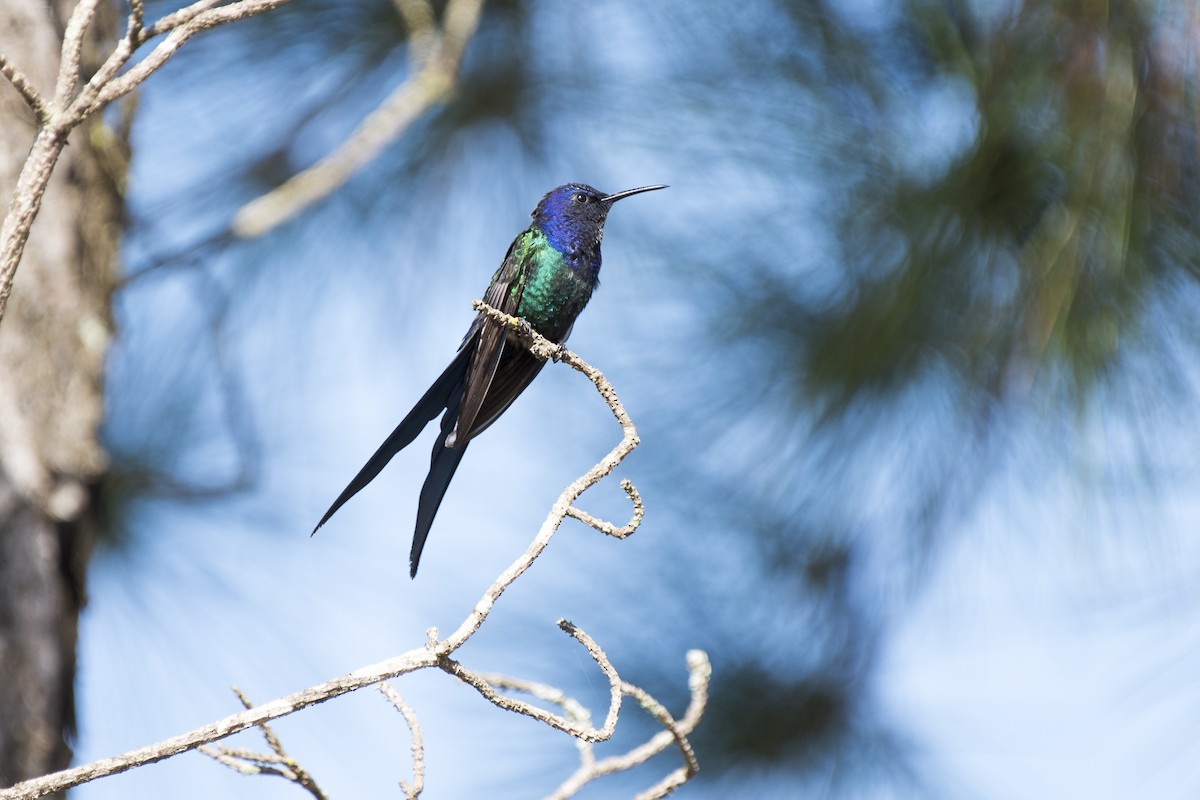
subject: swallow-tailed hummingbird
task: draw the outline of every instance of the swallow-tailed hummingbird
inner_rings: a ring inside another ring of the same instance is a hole
[[[314,529],[319,529],[344,503],[373,480],[396,453],[411,443],[430,421],[443,411],[439,433],[433,445],[430,469],[421,491],[410,557],[410,575],[415,577],[421,553],[440,503],[470,440],[491,425],[532,381],[544,364],[517,341],[515,334],[481,313],[474,319],[453,360],[337,498]],[[665,188],[658,184],[605,195],[587,184],[573,183],[557,187],[545,195],[532,213],[532,224],[513,241],[484,294],[484,303],[525,321],[542,336],[562,344],[599,283],[603,227],[614,202],[639,193]]]

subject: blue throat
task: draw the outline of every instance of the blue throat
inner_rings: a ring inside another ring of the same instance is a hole
[[[594,276],[600,270],[601,258],[599,242],[584,241],[576,225],[571,224],[571,221],[558,216],[550,216],[533,224],[545,234],[550,245],[563,256],[564,261],[573,269],[578,270],[585,269]]]

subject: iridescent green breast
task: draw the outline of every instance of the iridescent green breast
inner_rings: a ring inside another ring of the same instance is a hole
[[[521,265],[523,279],[512,290],[522,292],[516,315],[526,319],[542,336],[561,342],[589,300],[596,284],[595,270],[573,266],[548,240],[544,233],[533,228],[520,238],[513,253]]]

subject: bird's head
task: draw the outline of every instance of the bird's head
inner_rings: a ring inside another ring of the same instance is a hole
[[[608,212],[616,201],[638,193],[666,188],[662,185],[642,187],[612,194],[606,194],[586,184],[570,183],[555,188],[544,196],[532,214],[533,226],[544,232],[556,248],[571,258],[595,250],[597,254]]]

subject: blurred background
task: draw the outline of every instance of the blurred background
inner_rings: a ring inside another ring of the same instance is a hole
[[[103,488],[108,525],[93,562],[80,642],[78,762],[115,754],[234,712],[233,683],[261,702],[421,644],[428,625],[451,630],[530,539],[558,492],[620,438],[608,412],[582,377],[552,365],[465,459],[436,522],[416,581],[407,579],[408,544],[432,434],[426,434],[312,539],[312,524],[452,356],[489,278],[544,191],[571,180],[613,191],[661,181],[672,188],[620,203],[608,221],[602,286],[572,333],[571,348],[607,373],[639,428],[644,445],[579,505],[619,522],[629,513],[615,478],[630,477],[645,496],[647,520],[633,539],[619,543],[570,522],[461,655],[468,666],[546,681],[603,710],[607,689],[594,664],[553,625],[565,616],[596,637],[623,675],[682,713],[687,648],[705,648],[714,662],[713,700],[694,738],[702,771],[683,797],[1195,797],[1200,790],[1199,444],[1196,431],[1200,279],[1197,71],[1200,13],[1191,4],[1137,0],[759,0],[730,4],[489,0],[466,50],[457,88],[330,197],[258,239],[225,237],[236,209],[332,151],[411,71],[408,28],[390,0],[297,0],[275,12],[197,37],[139,92],[116,342],[109,363],[105,440],[114,464]],[[549,792],[575,768],[576,750],[564,736],[495,709],[441,673],[396,682],[425,725],[429,797],[528,798]],[[334,797],[387,797],[410,768],[403,720],[367,691],[278,722],[282,742]],[[301,790],[274,779],[242,777],[195,753],[79,788],[75,797],[298,797]],[[677,765],[670,751],[646,767],[599,782],[582,797],[631,796]],[[647,738],[656,728],[629,703],[612,754]]]

